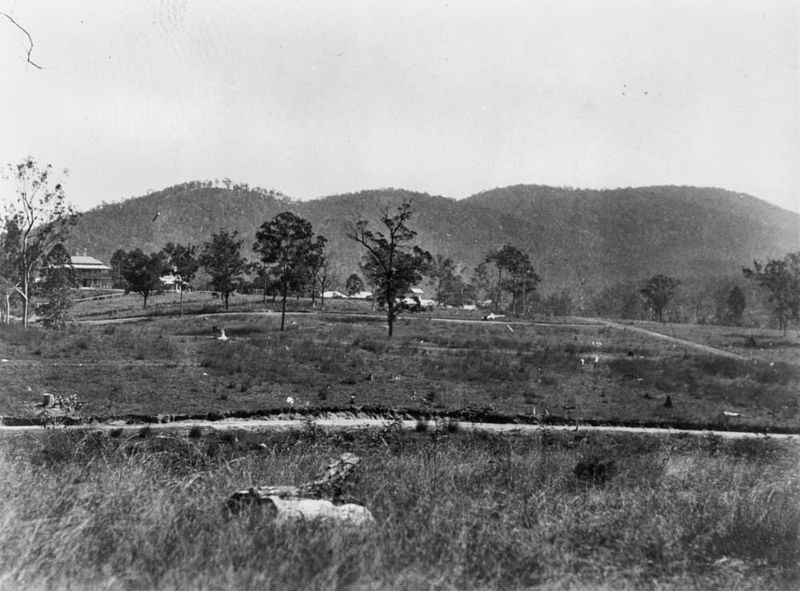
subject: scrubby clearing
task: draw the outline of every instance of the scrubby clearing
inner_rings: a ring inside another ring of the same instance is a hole
[[[63,331],[19,330],[12,326],[0,329],[0,356],[5,386],[0,393],[0,415],[34,420],[45,410],[40,406],[43,393],[81,398],[82,416],[104,420],[129,417],[222,416],[254,416],[285,411],[309,413],[343,411],[374,414],[411,413],[415,416],[452,415],[467,421],[490,417],[536,422],[553,417],[569,422],[575,421],[796,431],[800,428],[800,364],[787,353],[786,361],[730,358],[707,354],[641,332],[589,324],[515,324],[511,332],[505,324],[488,322],[455,323],[401,316],[395,338],[387,339],[381,317],[332,314],[304,314],[290,317],[285,334],[278,331],[278,314],[156,318],[131,324],[75,327]],[[227,341],[215,339],[219,325],[224,326]]]

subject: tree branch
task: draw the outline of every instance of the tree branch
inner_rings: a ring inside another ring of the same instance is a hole
[[[31,55],[34,45],[33,39],[26,29],[24,28],[18,23],[8,14],[0,11],[0,15],[4,16],[14,25],[19,29],[27,36],[29,43],[29,47],[27,53],[26,59],[27,63],[33,66],[38,69],[43,69],[43,68],[31,60]]]

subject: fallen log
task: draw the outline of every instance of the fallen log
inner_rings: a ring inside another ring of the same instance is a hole
[[[342,492],[347,480],[352,476],[360,461],[360,457],[346,452],[336,461],[328,465],[322,475],[313,481],[297,485],[259,486],[234,492],[227,502],[228,509],[233,512],[238,512],[249,506],[261,506],[267,508],[273,519],[280,524],[300,520],[317,520],[337,522],[343,524],[358,526],[374,523],[374,519],[370,511],[364,506],[351,503],[342,503]]]

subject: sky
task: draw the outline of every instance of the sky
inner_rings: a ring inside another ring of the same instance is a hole
[[[35,43],[30,57],[41,69],[27,63],[28,38],[0,14],[0,164],[19,162],[28,155],[70,172],[63,185],[79,211],[190,180],[227,179],[278,190],[297,200],[388,186],[459,198],[496,187],[527,183],[600,189],[663,184],[713,186],[749,194],[800,213],[800,4],[795,0],[643,0],[405,1],[328,0],[238,1],[0,0],[0,9],[28,31]]]

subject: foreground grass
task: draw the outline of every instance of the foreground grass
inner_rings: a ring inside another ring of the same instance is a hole
[[[327,434],[310,425],[305,431],[277,434],[231,433],[165,437],[137,436],[129,438],[92,432],[47,432],[10,438],[2,443],[0,491],[0,586],[6,588],[240,589],[425,588],[456,589],[499,588],[657,588],[794,589],[800,581],[800,479],[797,449],[771,440],[726,442],[717,438],[665,439],[542,432],[533,438],[481,436],[451,430],[411,433],[396,431]],[[232,491],[256,484],[296,483],[312,478],[326,462],[346,450],[359,454],[364,463],[346,495],[372,509],[378,524],[370,530],[348,531],[310,522],[277,528],[256,511],[232,517],[223,508]],[[611,462],[606,479],[578,480],[572,469],[580,460],[596,464]]]

